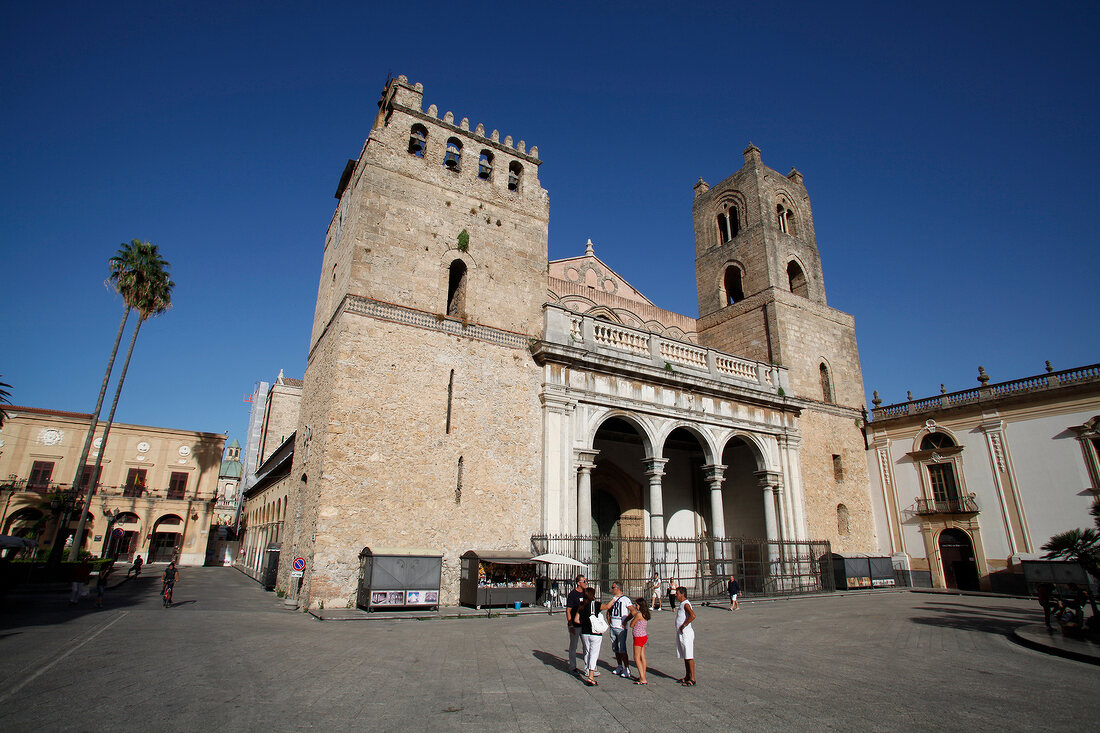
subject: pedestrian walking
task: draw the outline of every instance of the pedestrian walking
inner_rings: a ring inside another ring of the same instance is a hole
[[[605,606],[609,612],[609,627],[612,650],[616,660],[616,667],[613,674],[629,678],[629,657],[627,651],[627,640],[630,635],[626,628],[625,623],[632,613],[634,608],[628,597],[623,594],[621,583],[616,581],[611,584],[612,600]]]
[[[676,609],[676,590],[679,586],[678,581],[675,576],[669,577],[667,592],[670,611]]]
[[[91,566],[86,560],[77,566],[73,568],[71,576],[71,593],[69,601],[69,605],[76,605],[81,597],[88,594],[86,586],[89,580],[91,573]]]
[[[1045,625],[1048,630],[1052,629],[1051,616],[1054,606],[1053,592],[1054,588],[1053,584],[1047,582],[1039,584],[1037,591],[1037,599],[1044,612],[1044,621]]]
[[[107,584],[107,578],[113,565],[107,564],[103,564],[98,573],[93,573],[96,577],[95,589],[96,593],[95,607],[101,609]]]
[[[577,664],[577,649],[580,642],[580,626],[575,621],[575,612],[584,599],[584,592],[586,585],[586,577],[582,574],[576,576],[574,589],[567,594],[566,605],[567,628],[569,635],[569,644],[568,649],[570,670],[579,671]]]
[[[651,583],[651,593],[652,597],[650,603],[651,609],[656,611],[661,609],[661,586],[662,582],[659,574],[655,569]]]
[[[739,606],[738,597],[740,593],[740,586],[734,575],[731,572],[727,585],[727,589],[730,599],[730,611],[739,610]]]
[[[677,681],[683,686],[692,686],[696,684],[695,676],[694,643],[695,635],[693,625],[696,616],[691,603],[687,599],[686,587],[678,586],[675,592],[675,597],[679,604],[676,613],[676,642],[677,656],[685,661],[685,676]]]
[[[577,620],[581,630],[581,637],[584,650],[584,657],[586,672],[585,681],[590,687],[598,684],[596,677],[596,668],[602,643],[602,635],[603,627],[598,626],[599,622],[607,623],[599,616],[601,612],[594,588],[586,587],[584,591],[584,599],[576,611]]]
[[[650,619],[650,612],[648,603],[644,597],[638,597],[634,603],[634,610],[629,623],[632,636],[635,664],[638,670],[638,677],[634,684],[644,685],[648,684],[646,676],[647,669],[646,656],[646,647],[648,639],[648,623]]]

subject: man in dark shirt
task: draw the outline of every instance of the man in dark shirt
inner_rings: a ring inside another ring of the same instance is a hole
[[[577,648],[580,641],[580,628],[579,619],[573,618],[577,608],[581,603],[586,585],[586,577],[582,574],[577,576],[575,588],[567,594],[566,605],[567,628],[570,636],[568,649],[569,655],[569,667],[575,672],[579,671],[576,664],[577,658]]]
[[[740,593],[740,586],[733,574],[731,574],[726,588],[730,598],[730,611],[739,610],[739,604],[738,597]]]

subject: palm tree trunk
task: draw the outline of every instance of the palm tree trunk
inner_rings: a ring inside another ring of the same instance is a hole
[[[72,483],[74,491],[79,484],[93,440],[104,398],[112,371],[117,352],[131,308],[130,306],[126,306],[124,312],[109,359],[90,424]],[[96,481],[95,470],[89,478],[89,485],[87,489],[85,503],[90,504]],[[51,551],[51,557],[59,556]]]
[[[96,483],[95,478],[98,474],[106,447],[109,434],[137,337],[144,319],[139,313],[139,319],[133,331],[130,343],[117,385],[110,411],[106,423],[100,446],[93,469],[81,516],[69,555],[69,562],[75,562],[78,558],[84,530],[90,510],[93,491]]]

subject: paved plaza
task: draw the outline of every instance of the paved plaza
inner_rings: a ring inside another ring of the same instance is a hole
[[[650,627],[650,686],[642,687],[612,675],[606,639],[599,687],[587,688],[567,671],[565,618],[540,614],[492,618],[335,622],[284,609],[283,602],[231,568],[183,568],[173,609],[160,607],[156,569],[113,590],[100,612],[87,601],[73,611],[62,594],[8,597],[0,616],[0,730],[191,730],[215,728],[252,731],[411,729],[424,730],[752,730],[1081,730],[1100,714],[1100,667],[1027,649],[1009,640],[1011,628],[1042,620],[1036,603],[1013,599],[902,592],[853,594],[745,604],[740,612],[699,607],[697,626],[697,687],[684,689],[674,682],[684,668],[674,655],[672,613],[657,613]]]

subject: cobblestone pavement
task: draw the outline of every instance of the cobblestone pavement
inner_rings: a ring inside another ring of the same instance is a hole
[[[650,627],[650,686],[636,686],[611,674],[605,663],[599,687],[586,688],[566,670],[564,618],[560,615],[418,621],[322,622],[290,610],[237,571],[226,568],[184,568],[171,610],[159,606],[157,579],[148,576],[111,591],[103,610],[67,606],[65,596],[9,598],[0,614],[0,730],[190,730],[210,728],[275,731],[377,729],[600,730],[963,730],[1080,729],[1100,714],[1100,667],[1047,655],[1014,644],[1007,636],[1013,627],[1042,619],[1033,601],[893,592],[746,604],[740,612],[699,607],[696,648],[698,687],[683,688],[674,683],[684,667],[674,656],[672,613],[657,613]],[[604,662],[612,657],[605,641]]]

